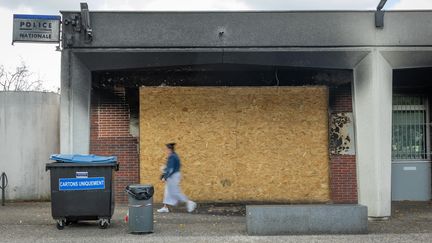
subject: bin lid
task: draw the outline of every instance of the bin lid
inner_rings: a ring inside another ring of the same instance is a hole
[[[154,193],[154,189],[153,185],[145,184],[131,184],[133,185],[128,185],[125,190],[127,193],[133,197],[138,200],[146,200],[151,199]]]
[[[52,154],[50,157],[51,160],[54,160],[58,162],[67,163],[116,163],[117,161],[117,157],[115,156],[100,156],[92,154]]]

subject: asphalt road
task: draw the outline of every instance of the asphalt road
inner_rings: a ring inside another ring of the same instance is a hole
[[[0,242],[144,242],[273,242],[432,242],[432,206],[428,204],[403,204],[394,206],[394,217],[385,222],[369,222],[369,234],[361,235],[326,235],[304,236],[285,236],[255,237],[247,236],[245,228],[245,219],[242,215],[244,210],[242,206],[227,206],[223,207],[201,206],[197,212],[192,214],[185,213],[183,208],[168,214],[155,214],[155,230],[154,234],[138,235],[128,234],[127,227],[123,220],[127,207],[117,207],[112,223],[108,229],[103,230],[98,228],[96,222],[84,222],[66,227],[63,231],[57,230],[55,223],[51,216],[49,203],[13,203],[0,208]]]

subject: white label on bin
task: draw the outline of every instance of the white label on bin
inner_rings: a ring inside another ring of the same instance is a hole
[[[103,177],[92,177],[90,178],[59,178],[59,191],[66,191],[85,190],[101,190],[105,189],[105,178]]]
[[[88,178],[88,172],[76,172],[76,178]]]
[[[403,167],[403,170],[406,171],[416,171],[416,167],[412,166],[413,167]]]

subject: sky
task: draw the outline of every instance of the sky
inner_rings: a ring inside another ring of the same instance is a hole
[[[56,50],[56,44],[43,44],[15,43],[15,45],[11,46],[12,34],[12,26],[13,14],[48,14],[59,15],[59,10],[79,10],[79,3],[86,0],[0,0],[0,65],[4,65],[8,69],[13,69],[23,61],[29,66],[34,78],[36,78],[44,80],[44,89],[52,91],[56,91],[60,86],[60,52]],[[288,10],[374,10],[380,0],[116,0],[87,0],[90,11],[97,10],[131,10],[135,11],[168,10]],[[432,0],[388,0],[384,9],[389,10],[428,9],[432,9]]]

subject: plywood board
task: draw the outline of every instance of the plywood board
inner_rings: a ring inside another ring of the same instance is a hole
[[[140,87],[140,182],[154,184],[156,189],[155,200],[161,202],[163,194],[163,185],[159,180],[160,168],[165,162],[166,157],[164,143],[174,142],[178,144],[177,149],[182,161],[182,188],[189,197],[198,201],[221,201],[225,202],[242,201],[305,202],[325,202],[329,200],[328,99],[327,87],[263,87],[258,88],[244,87]]]

